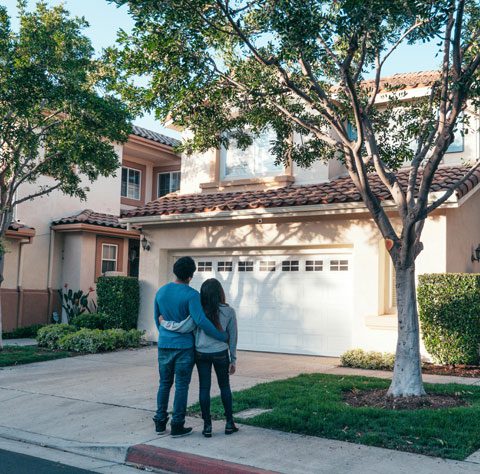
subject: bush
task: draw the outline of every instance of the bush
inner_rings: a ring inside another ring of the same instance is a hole
[[[1,335],[5,339],[29,338],[36,338],[39,329],[45,326],[42,324],[35,324],[30,326],[17,328],[10,332],[6,332]]]
[[[354,349],[345,352],[341,356],[341,365],[345,367],[379,370],[393,370],[395,359],[395,355],[390,353],[384,353],[372,351],[365,351],[361,349]]]
[[[419,277],[418,292],[419,313],[424,344],[426,348],[436,362],[443,364],[468,364],[477,365],[479,361],[480,327],[480,274],[426,274]]]
[[[76,331],[76,327],[66,324],[51,324],[43,327],[39,329],[36,337],[39,347],[46,347],[50,349],[57,349],[59,348],[58,344],[60,339],[64,336],[68,334],[72,333]]]
[[[131,277],[116,276],[112,277],[100,276],[98,280],[96,289],[97,293],[98,312],[104,313],[107,317],[106,328],[119,328],[127,330],[136,328],[137,324],[139,307],[139,288],[138,279]]]
[[[106,324],[107,320],[107,315],[100,313],[84,313],[73,318],[71,324],[75,326],[78,329],[86,328],[89,329],[105,329]]]
[[[143,333],[135,329],[128,331],[120,329],[101,330],[97,329],[89,329],[85,328],[70,334],[67,334],[60,339],[58,345],[59,349],[77,352],[82,352],[95,353],[105,351],[109,351],[121,348],[136,347],[140,346],[141,337]]]

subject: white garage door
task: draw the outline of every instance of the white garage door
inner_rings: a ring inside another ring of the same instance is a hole
[[[325,252],[320,254],[287,256],[283,255],[254,255],[229,257],[221,256],[196,256],[197,270],[191,285],[198,290],[204,280],[214,277],[221,281],[226,294],[227,301],[237,312],[239,331],[239,348],[247,350],[337,356],[351,347],[352,281],[351,256],[347,254],[337,254]]]

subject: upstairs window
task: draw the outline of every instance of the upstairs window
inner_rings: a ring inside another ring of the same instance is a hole
[[[446,153],[458,153],[464,151],[464,125],[462,121],[463,117],[460,115],[458,119],[456,131],[455,129],[454,134],[454,139],[446,151]]]
[[[221,179],[247,179],[249,178],[275,176],[283,172],[283,166],[275,164],[276,158],[271,152],[272,142],[276,139],[275,134],[272,130],[268,130],[253,138],[253,143],[244,150],[240,149],[234,139],[230,140],[228,149],[222,148],[220,153],[221,163]]]
[[[180,172],[167,172],[165,173],[158,173],[157,178],[157,198],[179,190],[180,188]]]
[[[122,167],[121,192],[121,196],[127,198],[135,200],[140,200],[141,192],[141,171],[131,168],[126,167]]]

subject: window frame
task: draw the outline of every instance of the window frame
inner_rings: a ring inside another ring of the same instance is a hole
[[[101,270],[101,274],[105,274],[107,271],[110,272],[110,271],[117,272],[118,266],[119,245],[117,244],[110,243],[106,242],[102,242],[101,245],[101,256],[100,260]],[[109,259],[104,257],[104,250],[106,247],[110,247],[115,249],[115,258],[113,259]],[[103,266],[104,262],[114,262],[114,266],[115,268],[113,270],[103,270]]]
[[[285,168],[284,164],[276,165],[278,169],[273,171],[260,172],[259,169],[260,168],[259,164],[263,163],[263,161],[257,161],[257,156],[255,153],[255,141],[262,137],[261,136],[252,136],[253,143],[244,150],[240,150],[236,145],[235,141],[232,139],[228,149],[226,147],[222,146],[219,151],[219,177],[220,181],[230,181],[250,179],[267,178],[285,175]],[[249,168],[248,172],[239,174],[231,173],[227,174],[227,164],[228,152],[233,149],[237,149],[241,153],[246,155]],[[269,130],[262,133],[275,133]],[[253,160],[253,172],[251,164]],[[269,155],[273,157],[273,156],[269,151]]]
[[[142,170],[125,165],[122,165],[121,188],[121,197],[127,199],[136,201],[140,201],[142,197],[142,178],[143,180]],[[129,186],[129,176],[130,172],[135,172],[139,174],[138,194],[138,198],[136,197],[132,197],[128,195]],[[126,193],[127,195],[123,195],[123,169],[127,170],[127,174]]]
[[[103,275],[102,270],[103,244],[113,245],[117,245],[117,263],[115,271],[123,274],[124,263],[123,265],[124,257],[123,252],[124,254],[125,239],[117,237],[109,237],[102,235],[97,235],[96,241],[95,262],[95,280],[96,282],[99,276]]]
[[[173,192],[180,190],[181,182],[181,174],[180,170],[176,170],[178,171],[160,171],[156,173],[156,199],[157,199],[166,195]],[[169,175],[169,192],[165,194],[160,194],[160,176],[162,175]],[[173,174],[178,174],[178,188],[176,189],[172,189],[172,175],[175,175]]]

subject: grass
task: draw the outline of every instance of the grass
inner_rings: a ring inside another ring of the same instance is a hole
[[[342,393],[349,390],[380,389],[388,387],[390,381],[374,378],[317,374],[308,374],[285,380],[262,384],[234,393],[234,409],[236,413],[249,408],[264,408],[274,410],[247,420],[237,420],[249,425],[346,441],[356,443],[460,460],[464,459],[480,448],[480,387],[466,387],[462,385],[426,385],[426,390],[431,393],[461,394],[470,406],[435,410],[423,409],[411,411],[374,408],[356,408],[348,406],[342,399]],[[223,418],[223,409],[219,397],[212,400],[212,415],[216,418]],[[199,414],[199,404],[190,407],[190,414]]]
[[[39,348],[36,346],[24,346],[20,347],[14,346],[4,346],[3,350],[0,353],[0,367],[12,366],[56,359],[70,357],[72,354],[66,351],[55,351]]]

